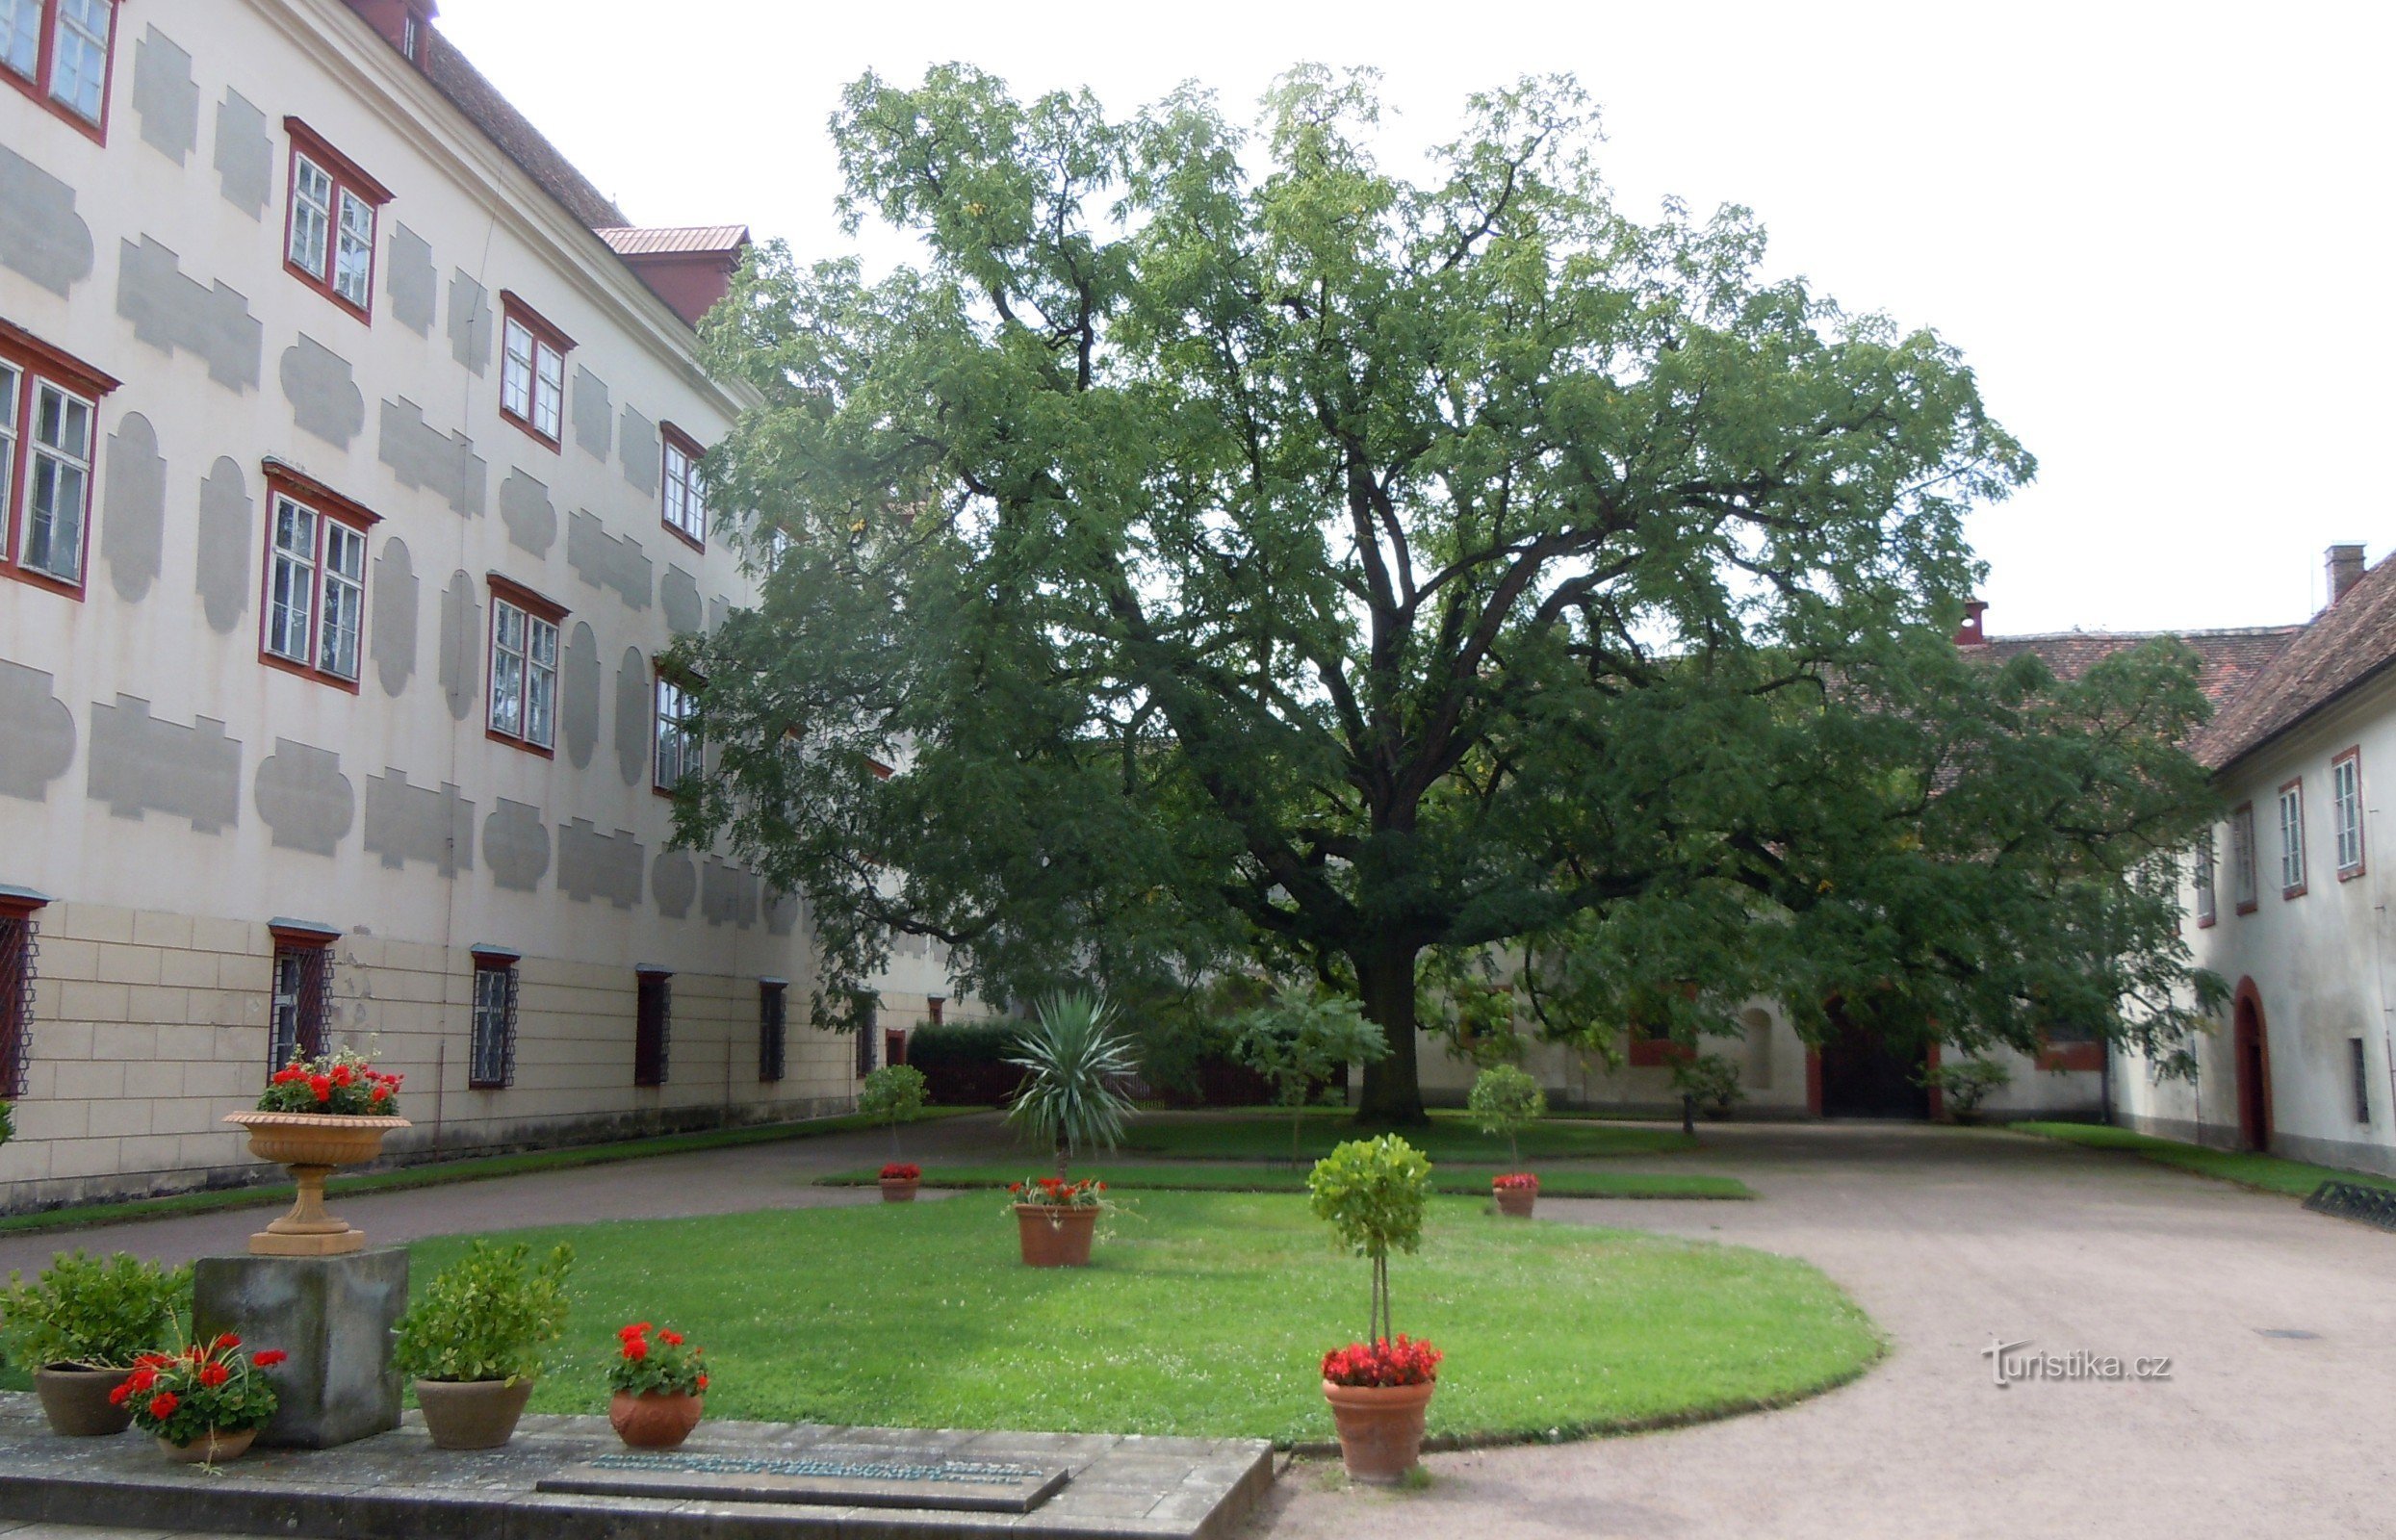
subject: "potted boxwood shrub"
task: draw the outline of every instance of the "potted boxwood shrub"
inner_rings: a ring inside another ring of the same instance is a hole
[[[661,1449],[679,1446],[703,1418],[705,1392],[710,1380],[702,1364],[703,1349],[687,1345],[683,1336],[671,1328],[655,1331],[649,1322],[627,1324],[618,1333],[620,1351],[608,1370],[610,1424],[629,1447]]]
[[[1132,1106],[1118,1085],[1135,1072],[1129,1040],[1115,1033],[1113,1012],[1102,996],[1085,993],[1054,996],[1043,1004],[1018,1038],[1018,1056],[1008,1062],[1028,1071],[1007,1119],[1054,1149],[1055,1179],[1016,1186],[1020,1252],[1029,1266],[1087,1265],[1091,1235],[1105,1202],[1096,1184],[1068,1182],[1070,1157],[1084,1145],[1116,1146]]]
[[[397,1094],[403,1076],[375,1070],[368,1057],[348,1047],[309,1060],[297,1056],[272,1075],[254,1111],[228,1115],[224,1120],[246,1128],[253,1155],[287,1167],[299,1189],[294,1208],[250,1240],[253,1253],[294,1255],[332,1255],[362,1249],[365,1236],[323,1208],[323,1183],[333,1168],[376,1159],[385,1135],[412,1125],[398,1114]]]
[[[1345,1467],[1351,1478],[1375,1483],[1396,1482],[1418,1463],[1429,1403],[1434,1391],[1441,1353],[1428,1343],[1391,1335],[1387,1261],[1390,1252],[1418,1250],[1431,1166],[1420,1152],[1396,1134],[1343,1143],[1314,1167],[1308,1181],[1312,1213],[1331,1223],[1340,1244],[1373,1265],[1367,1339],[1327,1353],[1323,1364],[1323,1389],[1333,1414]]]
[[[240,1337],[227,1332],[205,1344],[193,1344],[175,1353],[146,1353],[111,1396],[143,1431],[153,1434],[170,1459],[210,1464],[238,1457],[248,1450],[256,1434],[273,1419],[280,1398],[263,1370],[284,1361],[286,1354],[277,1348],[244,1354]]]
[[[122,1252],[101,1261],[78,1251],[58,1253],[37,1282],[29,1284],[13,1270],[8,1290],[0,1294],[0,1348],[11,1362],[33,1371],[36,1391],[52,1431],[68,1436],[114,1435],[129,1427],[133,1415],[110,1396],[139,1356],[179,1338],[190,1312],[192,1274],[188,1267],[167,1270]]]
[[[542,1366],[543,1349],[561,1335],[568,1310],[564,1285],[574,1253],[561,1244],[538,1267],[528,1266],[529,1246],[521,1243],[505,1248],[478,1240],[466,1256],[440,1271],[396,1327],[395,1364],[411,1376],[432,1444],[444,1450],[474,1450],[502,1447],[512,1436]]]
[[[921,1171],[919,1165],[910,1162],[889,1162],[881,1167],[879,1177],[880,1190],[884,1202],[911,1202],[915,1200],[920,1183]]]

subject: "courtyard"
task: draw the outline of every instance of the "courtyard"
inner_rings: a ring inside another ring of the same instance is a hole
[[[1534,1229],[1588,1226],[1744,1246],[1814,1264],[1858,1304],[1886,1338],[1887,1354],[1851,1383],[1792,1405],[1646,1434],[1430,1453],[1427,1485],[1394,1493],[1349,1487],[1332,1458],[1289,1454],[1250,1534],[1302,1536],[1387,1532],[1485,1537],[1572,1535],[1957,1536],[2067,1532],[2189,1537],[2254,1532],[2370,1535],[2392,1457],[2355,1409],[2396,1402],[2396,1313],[2385,1235],[2305,1212],[2293,1202],[2118,1155],[1997,1131],[1869,1123],[1788,1124],[1708,1125],[1696,1150],[1635,1157],[1633,1165],[1741,1181],[1753,1201],[1543,1198]],[[422,1243],[426,1261],[454,1249],[448,1237],[552,1226],[565,1217],[638,1221],[855,1206],[878,1199],[871,1190],[815,1185],[885,1154],[879,1135],[848,1134],[344,1199],[341,1211],[381,1243]],[[261,1215],[240,1210],[75,1232],[0,1238],[0,1266],[36,1267],[62,1245],[174,1259],[239,1248]],[[1998,1339],[2025,1352],[2168,1359],[2168,1379],[2029,1380],[1999,1389],[1985,1350]],[[929,1171],[1022,1161],[994,1116],[919,1124],[908,1149]],[[924,1199],[999,1224],[991,1194],[925,1192]],[[931,1258],[955,1242],[953,1224],[923,1248]],[[787,1332],[804,1339],[814,1327],[794,1310]],[[1185,1197],[1158,1193],[1134,1199],[1163,1208]],[[1099,1273],[1065,1278],[1058,1299]]]

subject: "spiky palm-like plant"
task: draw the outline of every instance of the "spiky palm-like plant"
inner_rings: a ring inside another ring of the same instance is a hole
[[[1067,1176],[1070,1156],[1086,1145],[1117,1146],[1127,1116],[1135,1110],[1115,1083],[1137,1072],[1129,1040],[1116,1033],[1114,1011],[1101,994],[1061,993],[1043,1001],[1016,1041],[1020,1054],[1007,1061],[1030,1072],[1008,1112],[1008,1120],[1054,1147],[1058,1178]]]

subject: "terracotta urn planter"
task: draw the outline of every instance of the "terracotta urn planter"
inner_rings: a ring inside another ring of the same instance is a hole
[[[528,1377],[515,1380],[454,1381],[414,1380],[413,1384],[431,1442],[438,1449],[458,1450],[491,1449],[504,1446],[511,1439],[533,1387],[533,1380]]]
[[[669,1449],[681,1445],[703,1418],[704,1399],[702,1396],[662,1393],[634,1394],[619,1391],[612,1394],[608,1416],[612,1426],[627,1446],[647,1449]]]
[[[344,1254],[364,1248],[365,1235],[324,1209],[323,1183],[333,1168],[375,1160],[386,1134],[412,1126],[406,1117],[251,1111],[228,1115],[224,1120],[247,1129],[251,1152],[262,1159],[287,1167],[299,1189],[292,1210],[250,1238],[252,1254],[313,1256]]]
[[[1082,1267],[1090,1263],[1095,1227],[1101,1211],[1096,1207],[1018,1203],[1013,1206],[1018,1224],[1022,1264],[1033,1267]]]
[[[33,1374],[36,1392],[52,1432],[70,1437],[107,1436],[121,1433],[132,1424],[132,1408],[111,1403],[110,1395],[131,1371],[119,1369],[90,1369],[69,1364],[41,1368]]]
[[[915,1202],[920,1183],[920,1178],[894,1178],[883,1177],[879,1181],[883,1201],[889,1203]]]
[[[1510,1188],[1493,1188],[1493,1194],[1501,1214],[1507,1217],[1528,1219],[1533,1217],[1538,1189],[1514,1187]]]
[[[1326,1380],[1322,1386],[1332,1411],[1345,1468],[1352,1480],[1378,1484],[1395,1483],[1419,1462],[1428,1404],[1435,1390],[1435,1382],[1387,1387],[1341,1386]]]
[[[236,1459],[248,1450],[257,1434],[256,1428],[233,1432],[211,1430],[190,1443],[176,1444],[161,1436],[157,1441],[169,1459],[183,1463],[209,1464],[220,1463]]]

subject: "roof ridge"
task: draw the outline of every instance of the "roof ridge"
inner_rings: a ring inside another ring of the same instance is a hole
[[[2297,726],[2396,663],[2396,554],[2367,568],[2352,587],[2311,621],[2229,702],[2192,746],[2192,753],[2211,769],[2222,770]]]

